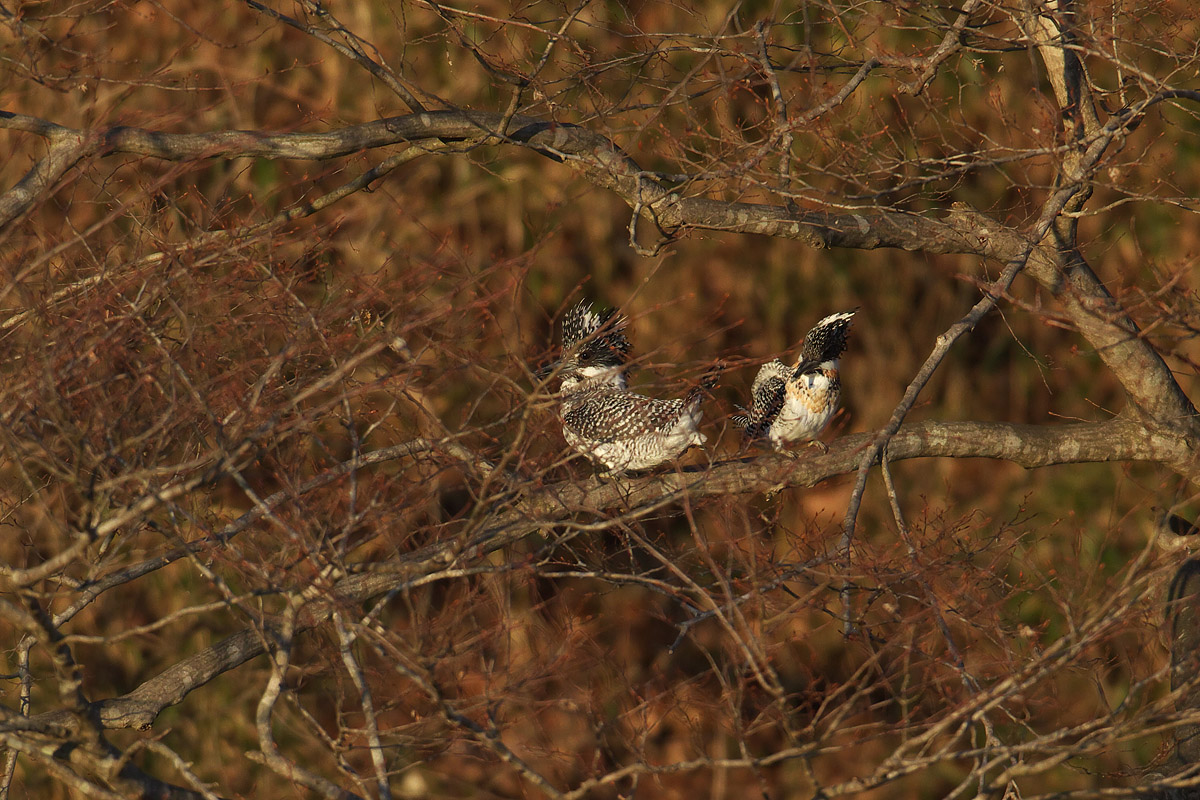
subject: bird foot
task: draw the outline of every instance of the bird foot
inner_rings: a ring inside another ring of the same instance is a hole
[[[598,484],[603,486],[613,482],[617,482],[624,474],[624,470],[615,470],[605,465],[593,462],[593,477]]]
[[[774,452],[792,459],[799,459],[803,457],[804,451],[799,449],[795,451],[787,449],[782,444],[776,445],[772,444]],[[829,446],[818,440],[811,440],[805,443],[805,447],[810,447],[818,449],[823,454],[829,453]]]

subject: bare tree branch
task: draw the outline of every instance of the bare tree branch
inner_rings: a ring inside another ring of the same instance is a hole
[[[346,576],[329,590],[328,597],[355,604],[378,596],[469,574],[485,556],[527,535],[540,532],[576,515],[617,508],[633,519],[665,500],[760,492],[787,487],[806,487],[857,470],[862,449],[873,441],[870,433],[843,437],[832,444],[829,453],[799,460],[765,458],[751,461],[719,462],[704,470],[688,470],[621,481],[567,481],[547,487],[488,520],[486,528],[466,542],[448,542],[408,555],[392,566],[375,565],[363,574]],[[1148,460],[1189,465],[1191,457],[1186,441],[1149,432],[1129,420],[1115,419],[1108,422],[1045,427],[989,423],[921,423],[902,427],[887,445],[889,463],[924,457],[999,458],[1030,468],[1083,462]],[[183,700],[190,692],[265,652],[266,642],[281,635],[267,623],[265,629],[246,629],[201,652],[187,658],[123,696],[93,703],[95,719],[105,728],[149,728],[162,710]],[[48,712],[16,725],[12,719],[0,725],[0,731],[19,729],[42,730],[73,726],[69,712]],[[330,606],[311,606],[296,624],[297,633],[329,619]]]
[[[489,112],[437,111],[390,118],[321,134],[263,134],[244,130],[206,134],[170,134],[123,127],[96,134],[102,151],[174,159],[259,157],[324,159],[399,143],[429,139],[461,140],[487,136],[525,146],[578,168],[592,183],[616,192],[633,207],[640,208],[662,229],[693,228],[762,234],[802,241],[811,246],[865,249],[888,247],[928,252],[977,255],[1004,264],[1022,259],[1031,246],[1025,235],[967,208],[956,208],[940,219],[904,212],[874,210],[839,214],[681,196],[655,179],[606,138],[570,124],[549,123],[522,116],[513,117],[506,136],[501,131],[504,115]],[[1028,273],[1063,302],[1064,313],[1122,382],[1138,410],[1155,423],[1199,432],[1195,409],[1176,383],[1161,357],[1138,336],[1137,329],[1076,251],[1036,246],[1029,258]],[[1094,165],[1110,142],[1163,97],[1146,99],[1136,110],[1110,121],[1101,132],[1087,141],[1087,162]],[[49,122],[0,111],[0,126],[32,131],[45,130]],[[8,216],[0,215],[1,229],[33,200],[29,197]]]
[[[780,795],[971,798],[1134,796],[1178,800],[1200,783],[1190,744],[1200,720],[1189,646],[1190,562],[1161,545],[1200,501],[1200,419],[1188,393],[1200,356],[1193,238],[1183,223],[1200,193],[1194,150],[1200,52],[1180,34],[1200,23],[1186,3],[1151,9],[1050,0],[946,5],[831,3],[764,9],[690,1],[469,9],[437,2],[343,7],[248,0],[222,12],[161,6],[0,5],[7,89],[0,134],[13,154],[0,168],[1,314],[0,614],[12,700],[0,706],[0,800],[17,794],[181,798],[308,793],[322,797]],[[717,359],[741,366],[705,407],[710,450],[645,474],[599,475],[559,434],[557,378],[530,381],[566,339],[564,311],[580,300],[621,310],[632,349],[582,371],[674,405],[677,377]],[[756,365],[814,349],[791,345],[813,319],[852,306],[860,309],[839,374],[823,362],[801,403],[841,383],[838,435],[823,454],[733,449],[714,406],[746,402]],[[866,490],[879,463],[884,487]]]

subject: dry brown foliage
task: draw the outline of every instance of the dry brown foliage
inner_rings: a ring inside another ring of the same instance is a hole
[[[1170,545],[1189,540],[1198,480],[1196,228],[1200,12],[1182,0],[1144,4],[1044,2],[733,4],[275,3],[0,3],[0,330],[0,637],[5,655],[0,797],[605,797],[940,798],[1193,797],[1200,793],[1198,563]],[[582,297],[629,315],[639,391],[674,397],[718,358],[730,366],[706,413],[709,447],[651,473],[601,477],[562,441],[552,388],[536,372],[555,356],[561,314]],[[825,452],[785,456],[744,447],[726,421],[762,361],[789,352],[820,316],[860,308],[843,366],[844,405]]]

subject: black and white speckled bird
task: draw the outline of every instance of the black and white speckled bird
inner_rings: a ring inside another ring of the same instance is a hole
[[[720,367],[714,367],[682,399],[660,400],[628,391],[626,372],[630,346],[625,334],[626,319],[611,312],[597,313],[584,301],[571,309],[563,319],[563,358],[555,367],[561,381],[559,395],[564,437],[570,446],[614,472],[646,469],[677,457],[693,445],[702,445],[708,438],[697,429],[702,416],[700,405],[705,391],[716,385]]]
[[[820,320],[806,335],[799,358],[792,368],[776,358],[761,367],[752,385],[751,410],[731,417],[733,424],[744,428],[747,441],[766,437],[775,450],[782,450],[789,442],[808,441],[823,449],[828,449],[817,440],[837,410],[840,398],[839,359],[846,348],[847,333],[855,311],[832,314]]]

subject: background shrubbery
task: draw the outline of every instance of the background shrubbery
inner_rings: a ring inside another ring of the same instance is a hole
[[[902,531],[877,471],[867,487],[848,568],[838,547],[854,474],[796,489],[791,462],[741,447],[727,420],[762,360],[790,351],[823,314],[859,308],[843,369],[844,409],[826,439],[882,429],[938,337],[969,310],[1006,265],[936,249],[817,249],[789,239],[699,229],[660,230],[644,216],[631,243],[629,205],[564,162],[509,144],[430,141],[435,149],[318,213],[250,230],[357,177],[397,147],[318,161],[268,157],[167,160],[95,150],[0,231],[3,360],[0,552],[9,797],[151,795],[145,776],[195,790],[189,772],[220,796],[333,796],[331,788],[273,764],[264,730],[283,760],[356,794],[376,796],[381,773],[396,796],[685,796],[1037,797],[1145,785],[1147,773],[1171,774],[1176,716],[1162,603],[1181,556],[1152,547],[1159,508],[1187,514],[1194,477],[1176,461],[1076,463],[1031,470],[998,459],[912,459],[889,466],[906,526]],[[682,194],[848,215],[883,210],[937,218],[958,202],[1023,232],[1039,217],[1073,139],[1019,7],[979,6],[965,38],[919,94],[902,90],[921,74],[893,61],[932,55],[958,9],[918,5],[588,4],[536,70],[549,38],[575,8],[362,3],[327,8],[353,37],[303,4],[275,9],[390,66],[427,106],[504,111],[521,76],[520,114],[601,133]],[[413,111],[351,59],[257,8],[116,4],[0,7],[0,109],[88,132],[120,125],[170,132],[330,130]],[[563,447],[552,398],[535,392],[534,370],[552,357],[561,313],[583,296],[629,315],[640,391],[676,395],[717,358],[731,365],[706,412],[711,447],[684,465],[763,458],[777,477],[735,492],[574,506],[573,486],[620,495]],[[1150,108],[1099,163],[1078,232],[1081,253],[1191,397],[1196,387],[1196,102],[1188,96]],[[1130,407],[1124,387],[1047,289],[1021,275],[1001,303],[949,352],[907,421],[979,420],[1044,426],[1107,420]],[[1170,1],[1137,8],[1079,3],[1070,27],[1104,117],[1166,86],[1196,92],[1196,10]],[[238,631],[256,631],[268,651],[166,706],[148,731],[93,726],[88,703],[115,698]],[[14,188],[47,152],[48,142],[0,118],[0,187]],[[884,60],[843,102],[816,113],[872,56]],[[63,727],[23,731],[18,716],[58,711]],[[390,456],[319,484],[339,465],[378,450]],[[858,631],[846,638],[840,589],[849,581]],[[779,127],[772,80],[787,99],[791,132]],[[790,140],[793,162],[782,177],[778,155]],[[303,633],[286,630],[289,604]]]

